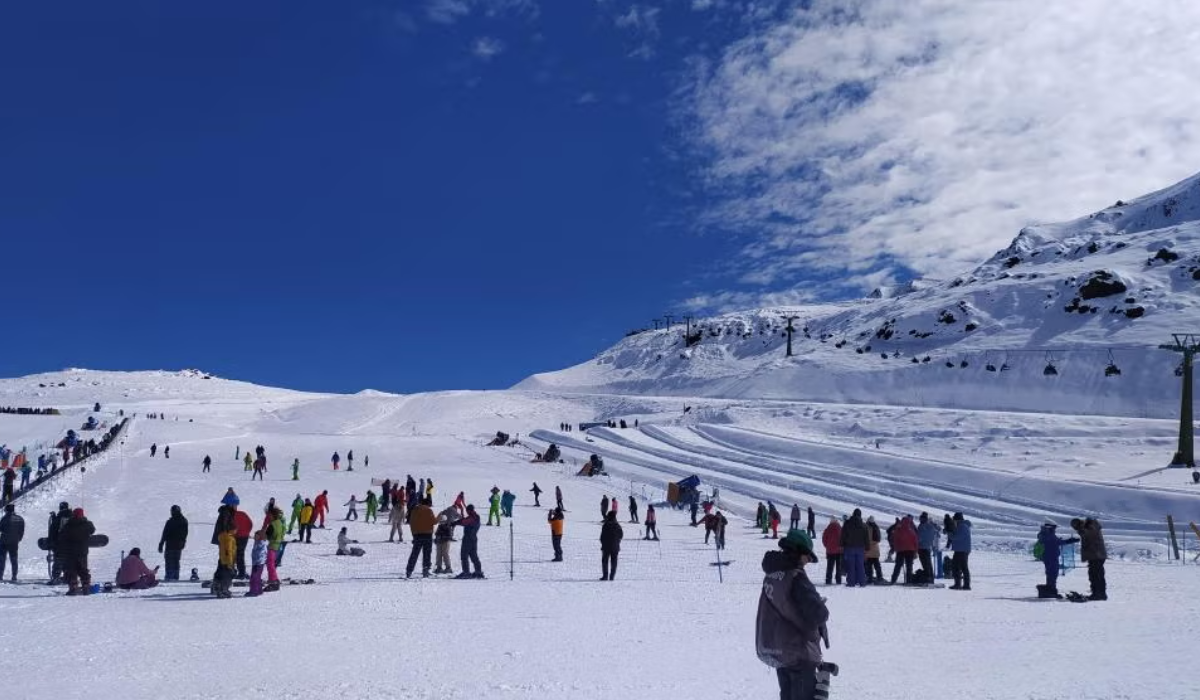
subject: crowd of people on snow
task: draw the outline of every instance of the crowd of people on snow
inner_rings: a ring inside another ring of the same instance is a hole
[[[0,408],[0,414],[27,415],[61,415],[59,409],[53,408],[42,408],[20,407],[4,406]]]
[[[18,451],[0,443],[0,504],[8,504],[29,490],[41,485],[44,480],[56,474],[59,470],[73,465],[107,449],[123,426],[123,422],[111,427],[98,441],[94,439],[80,440],[73,429],[67,432],[67,436],[57,444],[57,448],[62,450],[62,462],[57,451],[41,453],[34,462],[29,456],[27,447],[23,447]]]

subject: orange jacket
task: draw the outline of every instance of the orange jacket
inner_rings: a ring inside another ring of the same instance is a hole
[[[437,522],[437,516],[431,507],[424,505],[419,505],[410,512],[409,519],[410,530],[413,535],[424,534],[432,534],[436,528]]]

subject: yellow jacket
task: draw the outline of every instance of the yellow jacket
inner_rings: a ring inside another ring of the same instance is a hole
[[[235,567],[236,553],[237,548],[235,534],[232,530],[218,534],[219,556],[219,564],[231,568]]]
[[[314,509],[312,505],[304,505],[300,511],[299,520],[300,524],[307,525],[312,522]]]

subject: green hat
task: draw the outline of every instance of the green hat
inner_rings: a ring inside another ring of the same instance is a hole
[[[805,530],[794,528],[789,530],[786,536],[780,540],[779,545],[781,549],[796,551],[808,555],[814,563],[818,560],[813,549],[813,544],[811,538]]]

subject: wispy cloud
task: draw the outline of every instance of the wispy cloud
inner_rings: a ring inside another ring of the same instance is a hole
[[[426,17],[431,21],[443,24],[452,24],[471,13],[471,4],[466,0],[429,0],[426,5]]]
[[[585,92],[576,99],[576,104],[581,105],[588,105],[597,103],[599,100],[597,95],[592,92]]]
[[[473,42],[471,50],[472,54],[477,58],[485,62],[489,61],[502,52],[505,48],[504,43],[493,37],[480,37]]]
[[[649,59],[655,55],[654,45],[658,40],[661,34],[659,23],[660,8],[634,4],[625,13],[617,15],[614,19],[614,23],[617,27],[628,31],[638,44],[632,51],[628,54],[634,58]]]
[[[509,14],[534,18],[539,17],[540,9],[537,0],[425,0],[425,15],[430,21],[442,24],[453,24],[475,12],[491,17]]]
[[[1021,226],[1033,221],[1069,219],[1165,185],[1200,170],[1200,91],[1195,90],[1194,48],[1200,40],[1200,3],[1172,3],[1171,10],[1143,0],[970,0],[814,0],[760,25],[699,68],[680,99],[691,137],[708,158],[705,179],[722,196],[706,223],[752,234],[743,256],[743,283],[778,287],[818,273],[845,275],[852,283],[865,284],[911,271],[944,274],[976,263],[1007,243]],[[638,13],[621,22],[638,25]]]

